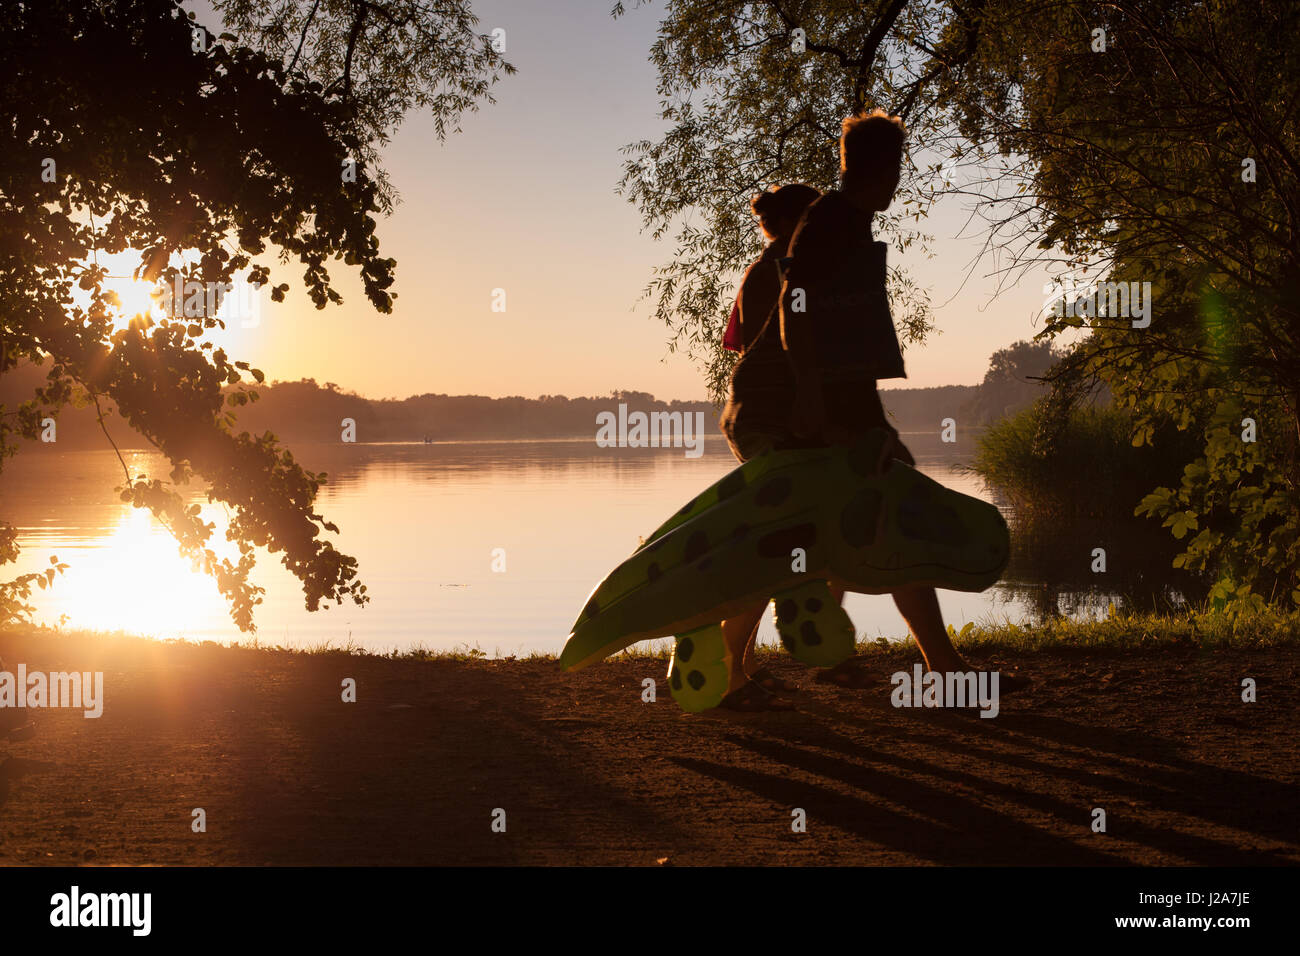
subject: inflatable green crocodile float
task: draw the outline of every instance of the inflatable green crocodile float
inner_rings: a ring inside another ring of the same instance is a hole
[[[889,434],[876,428],[852,445],[767,452],[737,468],[686,504],[592,592],[561,653],[561,666],[573,672],[639,642],[672,635],[677,639],[668,677],[673,696],[685,710],[696,712],[716,706],[727,692],[728,662],[720,622],[772,599],[782,644],[795,658],[815,666],[833,666],[854,653],[855,633],[851,620],[831,595],[830,584],[861,593],[884,593],[906,584],[981,592],[997,581],[1009,558],[1009,531],[997,507],[947,488],[887,454]]]

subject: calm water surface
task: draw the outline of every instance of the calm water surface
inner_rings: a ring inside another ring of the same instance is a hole
[[[490,655],[558,651],[592,587],[673,511],[736,465],[722,440],[710,435],[700,458],[686,458],[682,449],[600,449],[591,440],[400,445],[302,445],[293,450],[306,467],[330,473],[317,506],[342,529],[335,546],[357,557],[372,600],[365,608],[345,606],[308,614],[296,581],[264,552],[253,579],[268,590],[255,618],[260,642],[302,647],[352,642],[372,650],[476,647]],[[37,622],[100,630],[121,629],[161,637],[228,642],[252,640],[235,629],[213,583],[180,558],[172,538],[146,514],[119,502],[112,488],[122,483],[122,470],[112,451],[68,452],[30,444],[7,464],[0,486],[0,516],[19,528],[20,563],[0,569],[4,577],[46,567],[52,554],[71,566],[51,591],[36,594]],[[1098,613],[1114,596],[1090,584],[1064,587],[1036,580],[1034,568],[1014,565],[1002,583],[981,594],[939,591],[947,622],[1027,621],[1049,610],[1077,615]],[[954,489],[1001,504],[960,468],[974,448],[944,445],[931,435],[905,435],[922,471]],[[907,628],[888,596],[850,595],[845,604],[862,638],[902,638]],[[125,453],[131,473],[165,478],[169,470],[157,454]],[[223,553],[224,508],[209,505],[197,488],[190,496],[216,526],[217,551]],[[492,571],[493,551],[505,549],[506,572]],[[775,628],[765,619],[759,640],[776,643]]]

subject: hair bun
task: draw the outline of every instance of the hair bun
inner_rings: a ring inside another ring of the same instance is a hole
[[[803,212],[806,207],[820,196],[820,192],[811,186],[796,183],[782,186],[757,195],[751,202],[751,207],[756,215],[765,218],[771,217],[797,219]]]

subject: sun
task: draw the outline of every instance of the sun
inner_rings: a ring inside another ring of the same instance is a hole
[[[156,322],[165,318],[165,286],[161,283],[152,283],[136,277],[143,258],[138,251],[128,249],[117,253],[98,252],[86,265],[94,265],[104,270],[103,290],[115,294],[117,301],[116,306],[107,302],[113,329],[125,329],[137,317],[146,316]],[[82,308],[88,308],[92,293],[78,288],[73,290],[73,302]]]
[[[120,303],[114,323],[116,327],[125,328],[132,319],[145,314],[155,321],[160,321],[165,316],[160,297],[160,286],[127,276],[125,277],[112,277],[105,280],[105,288],[115,293]]]
[[[145,328],[173,319],[201,325],[205,339],[223,347],[231,344],[238,330],[258,329],[267,298],[261,285],[248,283],[247,275],[238,276],[226,283],[202,282],[192,276],[193,265],[177,254],[168,263],[188,277],[184,281],[178,276],[169,281],[150,282],[138,277],[142,261],[140,252],[129,249],[116,253],[100,253],[85,264],[97,266],[103,272],[102,291],[114,294],[116,305],[103,299],[111,332],[132,328],[132,323],[143,321]],[[93,293],[75,286],[72,291],[73,303],[84,310],[89,307]]]

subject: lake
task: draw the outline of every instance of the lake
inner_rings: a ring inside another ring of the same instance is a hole
[[[298,445],[293,453],[308,468],[329,472],[317,509],[341,528],[335,546],[357,557],[372,603],[307,613],[296,581],[269,555],[259,552],[254,581],[268,589],[255,617],[259,642],[297,647],[355,644],[370,650],[478,648],[490,656],[558,651],[592,587],[673,511],[736,465],[721,437],[709,434],[700,457],[689,458],[682,449],[612,449],[596,447],[593,439],[423,444]],[[253,640],[235,629],[212,581],[191,569],[170,537],[150,516],[118,501],[112,488],[122,483],[122,469],[112,451],[65,452],[52,445],[27,444],[0,476],[0,517],[19,529],[20,561],[0,570],[4,578],[47,567],[52,554],[71,566],[50,591],[35,594],[36,622],[81,629],[122,630],[165,638],[232,642]],[[1147,581],[1150,561],[1135,560],[1127,577],[1114,558],[1105,577],[1089,571],[1091,540],[1049,541],[1057,568],[1019,554],[1001,583],[981,594],[939,591],[946,622],[1032,621],[1047,614],[1096,615],[1144,590],[1168,596],[1165,580]],[[953,488],[1006,507],[960,468],[973,454],[974,444],[946,445],[934,434],[903,434],[922,471]],[[906,637],[906,626],[889,597],[851,594],[845,603],[862,639]],[[123,452],[132,475],[166,476],[169,470],[156,453]],[[190,497],[217,526],[214,548],[222,554],[224,508],[208,505],[197,487]],[[777,642],[770,618],[764,621],[759,640]],[[504,549],[505,572],[492,570],[494,549]]]

